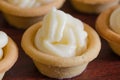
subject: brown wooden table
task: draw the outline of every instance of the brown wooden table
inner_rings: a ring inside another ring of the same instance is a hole
[[[4,80],[55,80],[50,78],[49,78],[45,76],[38,72],[38,71],[30,58],[26,55],[21,47],[20,42],[21,44],[21,38],[24,32],[24,30],[17,29],[9,25],[4,18],[0,11],[0,30],[2,30],[6,32],[17,44],[19,49],[19,57],[16,63],[5,75],[3,79]],[[82,74],[71,79],[64,79],[67,80],[120,80],[120,57],[115,54],[114,53],[109,46],[105,40],[101,38],[102,46],[101,52],[100,53],[98,57],[90,63],[89,64],[85,71]],[[70,14],[75,17],[78,18],[84,22],[88,24],[94,28],[95,26],[95,22],[98,15],[90,14],[80,13],[74,10],[71,6],[69,2],[69,0],[66,1],[66,2],[61,9],[61,10],[65,11],[65,12]]]

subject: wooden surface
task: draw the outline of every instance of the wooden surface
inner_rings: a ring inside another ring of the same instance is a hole
[[[105,40],[101,38],[102,46],[101,52],[100,53],[98,57],[90,63],[89,64],[86,69],[82,74],[71,79],[64,79],[67,80],[120,80],[120,57],[115,54],[114,53],[109,46]],[[21,38],[24,32],[24,30],[22,30],[14,28],[8,24],[0,12],[0,30],[4,31],[17,43],[19,50],[19,57],[16,63],[5,75],[3,79],[4,80],[54,80],[47,77],[38,72],[38,71],[30,58],[26,55],[22,49],[20,44],[21,42]],[[68,0],[67,1],[63,6],[61,9],[61,10],[65,11],[65,12],[70,14],[75,17],[78,18],[84,22],[88,24],[94,28],[95,26],[95,22],[98,15],[91,14],[87,14],[81,13],[78,12],[73,9],[68,1]]]

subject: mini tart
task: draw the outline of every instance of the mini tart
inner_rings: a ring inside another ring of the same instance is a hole
[[[81,12],[90,13],[100,13],[106,9],[115,5],[119,4],[119,0],[71,0],[71,3],[75,9]]]
[[[119,55],[120,55],[120,34],[115,33],[113,30],[112,31],[110,27],[109,20],[110,16],[114,10],[118,7],[120,7],[120,6],[115,6],[113,7],[112,7],[105,11],[100,14],[96,22],[96,29],[101,36],[106,40],[107,40],[109,44],[113,50],[113,51]]]
[[[86,23],[85,25],[85,29],[88,33],[88,47],[86,51],[80,55],[78,56],[67,58],[66,58],[55,56],[48,54],[42,52],[37,49],[34,44],[34,38],[37,31],[42,25],[42,24],[43,23],[39,22],[35,24],[25,31],[24,35],[23,35],[21,43],[22,47],[26,53],[26,54],[30,56],[38,69],[41,73],[49,77],[54,78],[61,79],[66,78],[70,78],[78,75],[82,73],[86,68],[89,62],[90,62],[98,56],[101,46],[101,44],[98,34],[91,28]]]
[[[13,40],[9,37],[7,45],[3,48],[3,53],[4,51],[3,57],[0,61],[0,80],[2,80],[3,77],[5,73],[6,72],[14,65],[18,57],[18,50],[17,46]]]
[[[0,0],[0,4],[1,10],[3,13],[5,17],[9,24],[10,24],[15,27],[19,28],[24,29],[28,28],[29,26],[35,23],[40,20],[42,20],[43,16],[48,12],[49,12],[49,9],[50,11],[52,7],[60,8],[63,4],[65,1],[66,0],[56,0],[52,2],[35,8],[23,8],[17,7],[9,3],[5,0]]]

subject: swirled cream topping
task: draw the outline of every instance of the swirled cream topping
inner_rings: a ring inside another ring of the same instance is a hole
[[[110,17],[110,28],[115,32],[120,34],[120,7],[116,9],[112,12],[112,13]]]
[[[7,34],[2,31],[0,31],[0,60],[2,58],[3,54],[3,49],[6,45],[8,42],[8,38]]]
[[[6,1],[14,5],[18,6],[22,8],[26,8],[37,7],[44,4],[54,1],[52,0],[8,0]]]
[[[87,45],[87,34],[85,30],[84,32],[84,27],[82,22],[79,20],[75,18],[70,15],[63,12],[64,11],[56,10],[54,7],[51,12],[50,12],[44,17],[43,21],[42,26],[37,32],[35,36],[35,41],[34,39],[35,45],[39,50],[52,55],[63,57],[71,57],[76,56],[76,55],[81,53],[86,49]]]

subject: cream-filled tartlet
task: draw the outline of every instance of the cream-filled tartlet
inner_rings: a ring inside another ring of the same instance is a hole
[[[42,20],[43,16],[50,11],[52,7],[56,7],[57,9],[61,7],[62,7],[63,3],[64,5],[65,0],[0,0],[0,4],[1,10],[3,14],[8,22],[10,24],[15,27],[25,29],[32,25],[33,24],[41,20]]]
[[[42,22],[39,22],[29,28],[24,34],[22,38],[22,42],[21,43],[22,47],[27,54],[32,58],[36,66],[41,73],[49,77],[60,79],[66,78],[70,78],[78,75],[82,73],[86,68],[89,62],[96,58],[98,56],[101,46],[100,40],[98,35],[97,34],[90,26],[75,18],[70,15],[63,12],[64,11],[56,10],[54,7],[44,18]]]
[[[119,50],[120,46],[120,6],[115,6],[113,7],[112,7],[102,13],[101,13],[96,22],[96,28],[100,35],[105,39],[106,39],[113,50],[113,51],[119,55],[120,55],[120,48]]]
[[[119,4],[119,0],[71,0],[71,3],[75,9],[81,12],[90,13],[100,13],[111,7]]]
[[[16,61],[18,57],[18,50],[16,45],[13,40],[9,37],[8,37],[6,33],[2,31],[0,31],[0,80],[2,80],[3,77],[5,73],[6,72],[13,66]]]

